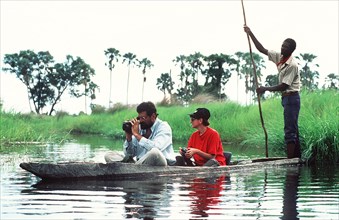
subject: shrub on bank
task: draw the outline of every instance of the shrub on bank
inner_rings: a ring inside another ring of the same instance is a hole
[[[39,141],[59,141],[68,138],[68,133],[89,134],[98,134],[113,138],[124,138],[124,133],[121,128],[123,121],[137,116],[135,106],[126,106],[110,113],[106,112],[99,114],[72,116],[65,114],[61,117],[55,116],[43,116],[32,114],[24,114],[9,112],[1,112],[1,145],[18,141],[22,142]],[[210,126],[217,130],[220,134],[223,142],[250,147],[265,147],[265,138],[259,115],[258,105],[244,106],[231,102],[213,102],[208,103],[192,104],[186,107],[176,105],[168,106],[158,105],[159,118],[168,122],[172,128],[174,140],[185,143],[194,130],[191,126],[188,114],[193,113],[197,107],[206,107],[211,111]],[[339,157],[338,140],[337,134],[339,125],[338,115],[339,103],[333,100],[338,100],[338,92],[330,90],[309,93],[303,92],[301,96],[301,108],[299,122],[303,156],[307,159],[313,159],[326,161],[337,162]],[[268,143],[269,151],[283,156],[285,150],[283,138],[283,111],[280,97],[273,97],[261,103],[265,126],[268,134]]]

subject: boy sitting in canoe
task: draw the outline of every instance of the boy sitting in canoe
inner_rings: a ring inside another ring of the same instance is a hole
[[[209,110],[205,108],[198,108],[193,114],[189,114],[191,122],[193,128],[198,129],[191,136],[188,142],[187,149],[180,149],[181,156],[176,157],[178,165],[183,165],[194,166],[192,165],[201,166],[226,166],[225,156],[224,158],[223,148],[219,133],[215,130],[209,126],[209,122],[210,114]],[[191,158],[194,158],[194,165]]]

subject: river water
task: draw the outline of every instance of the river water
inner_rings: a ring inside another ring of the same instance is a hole
[[[19,167],[20,162],[52,162],[87,161],[104,162],[103,156],[109,149],[121,149],[121,142],[102,139],[98,141],[88,138],[76,142],[41,146],[21,146],[1,147],[0,157],[1,165],[1,219],[128,219],[257,219],[284,219],[288,220],[299,219],[339,219],[339,166],[298,166],[252,170],[248,172],[234,172],[209,178],[203,176],[130,180],[108,181],[75,181],[46,183]],[[238,148],[232,150],[234,159],[240,159],[256,156],[255,153],[243,155],[242,151]]]

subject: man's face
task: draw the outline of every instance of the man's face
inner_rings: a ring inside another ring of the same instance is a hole
[[[146,111],[139,113],[138,116],[140,123],[141,129],[147,129],[152,127],[154,123],[153,119],[152,119],[154,114],[153,114],[150,116],[147,115]]]
[[[284,41],[281,47],[281,54],[285,57],[287,57],[291,55],[292,53],[290,43],[286,42],[287,41]]]

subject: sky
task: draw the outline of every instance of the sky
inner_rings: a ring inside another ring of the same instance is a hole
[[[244,18],[240,0],[196,1],[192,0],[186,1],[173,0],[169,1],[160,1],[126,0],[84,1],[76,0],[72,1],[42,0],[37,1],[25,0],[1,0],[1,31],[1,54],[0,95],[5,111],[30,112],[26,88],[14,75],[2,72],[4,54],[18,53],[22,50],[49,51],[56,62],[65,62],[66,55],[79,56],[95,70],[96,74],[92,79],[100,88],[93,103],[108,107],[109,97],[109,71],[106,65],[107,59],[103,52],[108,48],[117,48],[121,54],[130,52],[136,55],[138,59],[147,58],[155,65],[146,71],[147,80],[145,84],[144,96],[142,100],[142,70],[135,67],[130,72],[129,94],[127,99],[127,64],[118,63],[113,71],[112,94],[113,105],[118,102],[125,104],[137,104],[143,101],[159,102],[163,97],[162,92],[157,89],[156,80],[163,73],[170,73],[176,79],[181,69],[172,61],[176,56],[193,54],[199,52],[206,56],[216,53],[233,54],[238,51],[249,52],[247,37],[243,30]],[[275,0],[244,0],[244,4],[247,24],[265,48],[279,51],[283,40],[289,37],[296,40],[297,46],[294,55],[302,53],[312,53],[318,57],[313,61],[320,67],[314,67],[320,74],[320,86],[329,73],[339,74],[338,61],[338,22],[339,0],[333,0],[292,0],[279,1]],[[89,112],[89,107],[85,105],[85,98],[76,99],[64,94],[56,109],[72,113]],[[233,76],[226,86],[226,94],[234,101],[245,103],[247,98],[244,93],[244,82],[237,82]],[[277,73],[275,65],[262,54],[267,68],[261,71],[264,76]],[[252,52],[258,52],[252,43]],[[87,97],[87,105],[91,102]]]

